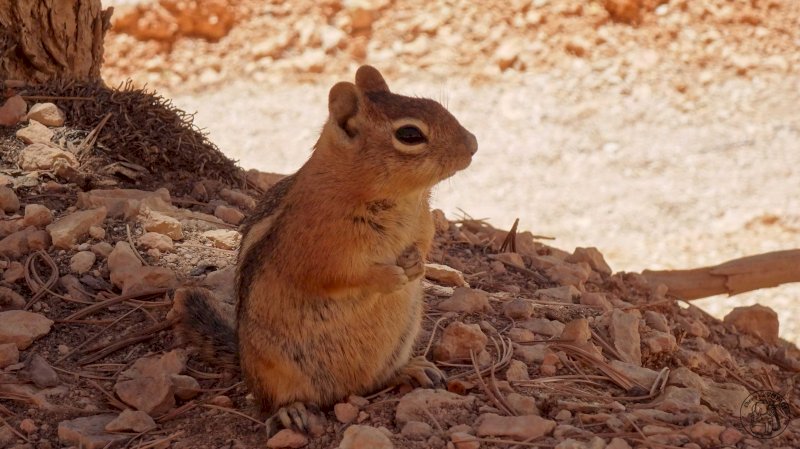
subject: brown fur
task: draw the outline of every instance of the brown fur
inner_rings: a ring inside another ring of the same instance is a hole
[[[426,257],[434,232],[429,203],[430,187],[468,166],[477,147],[476,139],[443,107],[434,101],[392,94],[378,71],[366,65],[356,73],[356,83],[338,83],[329,91],[329,118],[307,164],[267,192],[256,212],[243,227],[243,241],[239,256],[237,278],[238,305],[236,334],[242,371],[247,384],[266,409],[273,410],[297,401],[325,407],[351,394],[363,394],[384,386],[408,362],[421,320],[423,301],[420,272],[407,269],[408,254]],[[416,155],[397,151],[392,143],[394,120],[411,117],[428,126],[426,150]]]

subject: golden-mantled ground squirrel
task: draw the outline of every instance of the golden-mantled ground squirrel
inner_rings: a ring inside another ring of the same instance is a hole
[[[431,187],[468,166],[477,149],[477,140],[437,101],[392,94],[380,73],[370,65],[360,67],[354,83],[339,82],[329,91],[329,116],[311,157],[296,173],[283,179],[267,191],[255,212],[243,225],[237,272],[237,318],[222,316],[205,290],[185,289],[176,294],[176,309],[182,316],[178,331],[184,341],[200,347],[208,359],[240,365],[246,383],[267,411],[274,411],[284,426],[305,430],[307,418],[304,403],[324,408],[352,394],[364,394],[388,385],[406,382],[428,387],[443,382],[443,376],[435,366],[421,357],[411,359],[412,346],[420,328],[423,305],[421,278],[434,231],[429,201]]]

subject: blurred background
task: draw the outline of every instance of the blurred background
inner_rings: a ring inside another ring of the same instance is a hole
[[[800,247],[800,2],[793,0],[447,0],[293,0],[105,0],[103,5],[116,7],[107,41],[103,78],[112,86],[130,78],[171,98],[180,107],[196,114],[195,123],[209,132],[211,140],[244,167],[279,173],[293,173],[307,158],[327,115],[327,90],[338,80],[352,80],[357,67],[364,62],[379,67],[394,92],[438,99],[478,138],[480,147],[471,167],[437,187],[433,203],[453,219],[468,215],[507,230],[518,217],[522,229],[557,239],[549,244],[571,251],[576,246],[597,246],[615,271],[696,267],[763,252]],[[759,302],[779,312],[782,336],[800,344],[800,286],[791,285],[728,298],[712,298],[695,302],[719,318],[735,306]]]

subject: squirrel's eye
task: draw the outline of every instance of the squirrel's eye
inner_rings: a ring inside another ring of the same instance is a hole
[[[401,142],[407,145],[416,145],[421,144],[426,142],[427,140],[425,136],[420,129],[415,126],[411,125],[406,125],[399,128],[395,131],[395,137]]]

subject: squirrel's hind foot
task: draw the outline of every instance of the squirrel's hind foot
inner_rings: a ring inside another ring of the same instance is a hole
[[[304,404],[300,402],[295,403],[282,407],[269,418],[265,423],[268,436],[269,438],[282,429],[289,429],[304,433],[308,433],[309,427],[309,413]]]
[[[422,356],[418,356],[411,359],[405,366],[401,368],[396,376],[391,383],[391,385],[397,385],[406,384],[416,387],[429,388],[444,387],[445,383],[446,377],[434,364]]]

